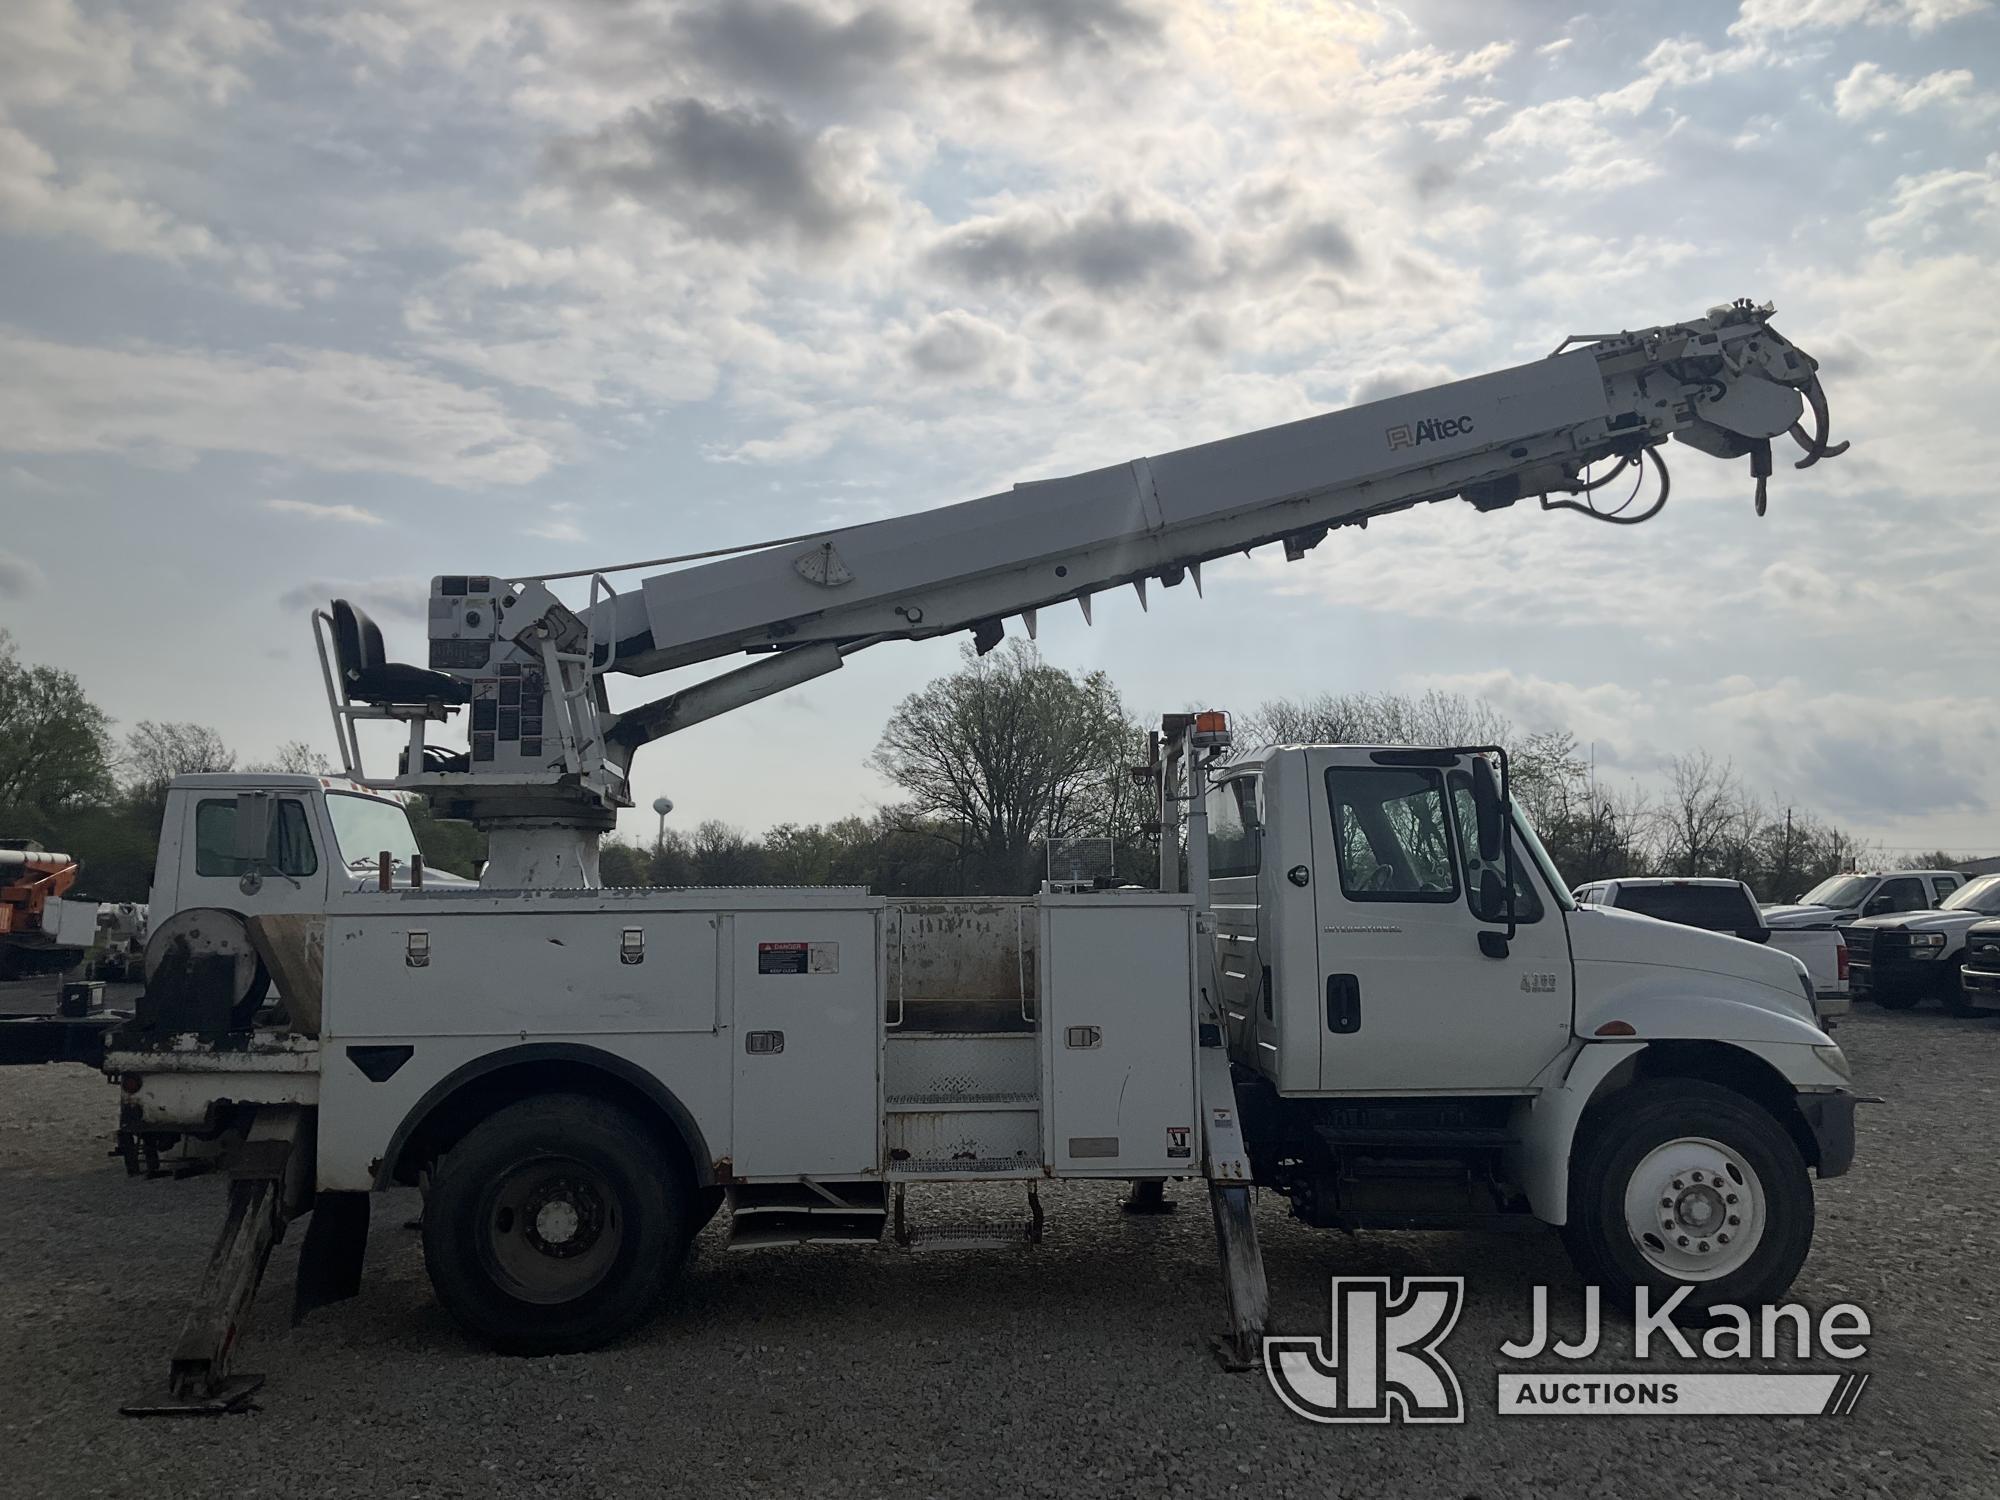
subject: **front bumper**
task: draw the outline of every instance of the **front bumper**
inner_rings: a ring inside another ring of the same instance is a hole
[[[1850,993],[1855,1000],[1863,1000],[1885,994],[1893,998],[1910,997],[1921,999],[1936,993],[1948,967],[1939,960],[1914,960],[1905,955],[1885,954],[1879,951],[1870,961],[1852,961],[1850,968]]]
[[[1843,1175],[1850,1169],[1855,1155],[1854,1108],[1865,1099],[1849,1090],[1797,1095],[1797,1103],[1818,1147],[1817,1175],[1822,1179]]]
[[[1967,994],[1977,994],[1988,997],[2000,998],[2000,972],[1980,970],[1966,968],[1961,971],[1963,986]]]

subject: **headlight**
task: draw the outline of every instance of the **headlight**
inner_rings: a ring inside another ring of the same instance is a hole
[[[1946,943],[1946,935],[1939,933],[1914,933],[1908,935],[1908,944],[1912,958],[1935,958],[1940,955]]]
[[[1838,1045],[1816,1046],[1812,1049],[1817,1057],[1831,1070],[1843,1078],[1851,1081],[1852,1075],[1851,1064]]]

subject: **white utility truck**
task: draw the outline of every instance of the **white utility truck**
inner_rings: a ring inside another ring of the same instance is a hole
[[[155,885],[146,995],[106,1055],[134,1171],[173,1148],[221,1157],[233,1176],[228,1217],[174,1354],[167,1410],[223,1410],[255,1387],[228,1367],[270,1246],[290,1218],[309,1213],[296,1304],[302,1310],[358,1289],[370,1193],[400,1182],[424,1187],[424,1254],[439,1300],[475,1335],[509,1350],[585,1349],[641,1322],[709,1217],[725,1212],[731,1246],[893,1238],[910,1247],[1031,1243],[1042,1231],[1037,1185],[1049,1178],[1129,1180],[1206,1179],[1222,1260],[1230,1361],[1254,1360],[1266,1312],[1251,1193],[1276,1190],[1306,1222],[1335,1229],[1558,1226],[1590,1281],[1692,1292],[1685,1309],[1780,1296],[1808,1253],[1815,1215],[1809,1175],[1845,1172],[1854,1151],[1850,1073],[1790,959],[1735,939],[1576,905],[1509,797],[1500,747],[1279,746],[1231,759],[1226,715],[1170,715],[1153,753],[1164,888],[893,902],[859,889],[600,890],[595,841],[625,805],[631,754],[652,739],[829,671],[873,643],[969,629],[982,651],[1040,610],[1115,586],[1200,584],[1201,563],[1273,541],[1296,559],[1336,528],[1452,496],[1489,511],[1524,499],[1628,523],[1665,502],[1664,441],[1752,461],[1761,512],[1774,439],[1791,433],[1807,466],[1835,454],[1814,362],[1771,328],[1768,309],[1736,302],[1687,323],[1566,341],[1551,358],[1446,386],[943,508],[707,558],[617,593],[600,570],[573,611],[541,579],[462,573],[432,581],[427,666],[393,663],[373,622],[343,601],[314,617],[345,776],[182,777],[171,787]],[[484,828],[492,856],[477,887],[426,874],[398,793]],[[1006,1224],[924,1224],[905,1191],[972,1180],[1020,1183],[1024,1217]],[[606,674],[642,675],[747,651],[754,663],[623,713],[608,708]],[[1660,489],[1641,510],[1597,511],[1592,493],[1652,469]],[[379,776],[363,766],[363,730],[394,723],[401,760]],[[431,738],[462,715],[462,743]]]

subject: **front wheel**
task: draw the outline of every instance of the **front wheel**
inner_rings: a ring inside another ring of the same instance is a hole
[[[1696,1315],[1722,1303],[1749,1306],[1780,1300],[1811,1249],[1815,1203],[1802,1153],[1784,1128],[1755,1102],[1731,1090],[1692,1079],[1661,1079],[1637,1085],[1608,1101],[1586,1122],[1587,1136],[1574,1155],[1566,1243],[1581,1275],[1625,1300],[1645,1285],[1655,1308],[1682,1285],[1691,1288],[1678,1311]]]
[[[425,1262],[438,1299],[466,1330],[504,1351],[530,1355],[594,1348],[645,1322],[684,1259],[692,1227],[692,1196],[658,1134],[629,1112],[599,1100],[566,1094],[525,1099],[493,1113],[447,1151],[435,1171],[422,1220]]]
[[[1962,966],[1953,962],[1940,976],[1939,987],[1941,1003],[1946,1011],[1955,1016],[1968,1016],[1978,1014],[1981,1008],[1968,993],[1964,985]]]

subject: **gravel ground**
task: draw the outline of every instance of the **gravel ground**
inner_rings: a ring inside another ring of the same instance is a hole
[[[1869,1386],[1857,1411],[1841,1419],[1498,1419],[1493,1408],[1499,1343],[1526,1333],[1530,1286],[1551,1283],[1561,1327],[1575,1328],[1580,1297],[1552,1236],[1326,1235],[1297,1226],[1268,1195],[1259,1213],[1277,1331],[1323,1331],[1329,1275],[1436,1273],[1469,1277],[1468,1307],[1446,1347],[1468,1394],[1464,1427],[1319,1427],[1288,1414],[1259,1375],[1222,1375],[1206,1350],[1222,1312],[1206,1212],[1194,1191],[1170,1219],[1125,1218],[1112,1188],[1052,1188],[1046,1243],[1034,1252],[925,1255],[828,1247],[725,1255],[713,1230],[660,1320],[613,1350],[528,1361],[491,1355],[467,1342],[432,1301],[410,1218],[415,1194],[379,1200],[363,1296],[286,1326],[299,1229],[277,1250],[239,1366],[269,1373],[259,1412],[217,1420],[137,1422],[115,1415],[119,1402],[162,1390],[166,1353],[220,1217],[225,1185],[215,1179],[132,1181],[104,1151],[115,1100],[98,1076],[70,1066],[0,1072],[0,1306],[11,1356],[0,1364],[0,1495],[719,1494],[1445,1496],[1815,1493],[1828,1496],[2000,1495],[2000,1298],[1992,1271],[2000,1218],[2000,1168],[1986,1138],[2000,1121],[2000,1020],[1862,1011],[1841,1029],[1862,1086],[1890,1100],[1864,1112],[1855,1173],[1820,1187],[1817,1245],[1794,1294],[1811,1305],[1854,1299],[1873,1314]],[[912,1212],[965,1213],[984,1189],[912,1190]]]

